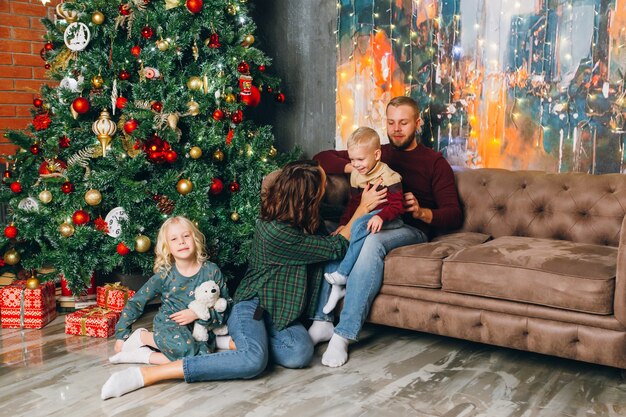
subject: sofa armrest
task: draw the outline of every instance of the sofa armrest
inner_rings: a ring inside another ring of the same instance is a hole
[[[614,304],[614,313],[617,320],[626,327],[626,215],[622,222],[620,233],[617,260],[617,265]]]

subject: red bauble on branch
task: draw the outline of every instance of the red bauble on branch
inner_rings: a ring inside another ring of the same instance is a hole
[[[33,105],[37,108],[41,108],[43,104],[43,100],[39,98],[35,98],[33,101]]]
[[[240,186],[236,181],[232,181],[229,186],[229,189],[231,193],[235,193],[239,191],[240,190]]]
[[[125,122],[123,127],[124,131],[128,134],[130,134],[135,130],[138,128],[138,124],[137,120],[133,119],[129,119],[129,120]]]
[[[159,101],[153,101],[150,108],[156,112],[161,112],[163,109],[163,104]]]
[[[48,43],[45,43],[44,48],[46,51],[50,51],[54,49],[54,44],[50,42],[46,42]]]
[[[221,109],[217,109],[213,112],[212,116],[215,121],[220,121],[224,119],[224,113]]]
[[[125,256],[129,254],[130,253],[130,249],[123,243],[125,242],[119,242],[116,248],[117,253],[122,256]]]
[[[218,178],[213,178],[209,190],[210,194],[216,195],[220,194],[223,190],[224,186],[223,181]]]
[[[241,61],[238,65],[237,69],[239,73],[244,74],[249,74],[249,65],[247,62],[243,61]]]
[[[201,0],[186,0],[186,6],[189,11],[194,14],[200,13],[202,11],[203,1]]]
[[[121,110],[122,109],[127,105],[128,99],[120,96],[116,100],[116,108]]]
[[[241,110],[237,110],[231,114],[231,119],[232,123],[237,124],[241,123],[243,120],[243,114]]]
[[[122,80],[129,80],[131,75],[130,74],[127,70],[123,69],[125,70],[121,70],[119,74],[119,79]]]
[[[7,238],[12,239],[16,238],[16,237],[18,233],[18,229],[12,224],[5,228],[4,233]]]
[[[19,181],[15,181],[10,184],[10,188],[12,192],[17,194],[22,192],[22,187],[20,182]]]
[[[69,181],[65,181],[61,186],[61,191],[66,194],[68,194],[74,191],[74,185]]]
[[[165,159],[167,162],[172,164],[176,162],[178,157],[176,152],[172,150],[169,150],[165,152]]]
[[[73,223],[77,225],[82,225],[87,223],[90,221],[90,217],[88,213],[85,211],[81,209],[82,210],[78,210],[73,214],[72,219]]]
[[[122,16],[126,16],[130,15],[132,11],[129,5],[127,4],[120,4],[119,7],[119,11]]]
[[[88,112],[90,107],[89,101],[86,98],[82,97],[77,97],[77,98],[73,100],[72,105],[71,105],[75,112],[79,114],[84,114]]]
[[[36,143],[30,146],[30,151],[33,155],[37,155],[40,153],[41,149],[39,144]]]
[[[153,36],[154,32],[152,28],[149,26],[144,26],[141,30],[141,36],[145,38],[145,39],[149,39]]]
[[[285,95],[281,92],[280,92],[276,94],[275,99],[278,103],[284,103],[285,101]]]
[[[258,70],[261,72],[264,72],[266,70],[266,66],[262,64],[258,66]]]
[[[138,57],[140,56],[141,52],[141,47],[137,45],[136,45],[132,47],[130,51],[133,56]]]

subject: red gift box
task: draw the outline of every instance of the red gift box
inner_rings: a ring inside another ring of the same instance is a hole
[[[118,282],[113,284],[106,284],[103,286],[97,287],[96,297],[97,305],[103,308],[117,312],[121,312],[127,302],[136,292],[122,285]]]
[[[115,326],[119,320],[120,314],[97,306],[93,306],[65,315],[65,333],[69,334],[96,337],[107,338],[115,333]]]
[[[26,281],[20,280],[8,286],[3,287],[0,291],[0,319],[2,328],[30,328],[34,329],[41,328],[51,321],[57,316],[56,309],[55,286],[52,281],[41,283],[37,289],[30,289],[26,288]]]

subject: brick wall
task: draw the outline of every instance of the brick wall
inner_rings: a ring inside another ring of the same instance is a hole
[[[55,0],[44,7],[41,0],[0,0],[0,155],[15,153],[16,147],[10,144],[3,134],[6,129],[23,129],[32,121],[31,112],[33,98],[38,97],[38,91],[43,84],[52,82],[45,76],[44,62],[40,56],[40,51],[45,43],[44,38],[46,31],[40,20],[46,16],[53,19],[54,13],[54,7],[59,1]]]

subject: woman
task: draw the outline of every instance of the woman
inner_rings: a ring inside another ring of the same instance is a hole
[[[348,246],[352,222],[384,201],[384,191],[377,191],[375,185],[364,191],[361,203],[345,228],[335,236],[314,235],[321,223],[319,208],[325,190],[326,174],[316,161],[299,161],[287,164],[262,195],[260,217],[256,225],[247,272],[235,294],[235,303],[228,320],[228,327],[236,349],[205,355],[189,357],[166,364],[152,367],[133,367],[113,374],[102,388],[101,399],[120,396],[137,389],[168,379],[183,379],[188,382],[252,378],[263,372],[270,358],[277,364],[289,368],[300,368],[308,365],[313,355],[314,347],[307,331],[299,321],[301,315],[315,313],[322,276],[323,266],[326,261],[342,259]],[[316,264],[315,273],[307,276],[310,264]]]

